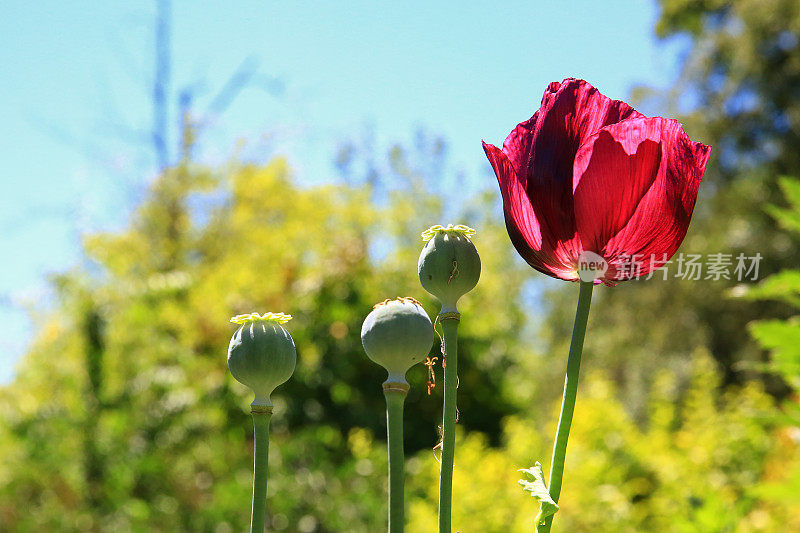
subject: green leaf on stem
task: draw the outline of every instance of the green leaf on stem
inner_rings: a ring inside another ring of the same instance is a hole
[[[548,517],[554,514],[559,510],[559,506],[554,502],[546,486],[543,472],[541,464],[537,461],[533,467],[525,469],[518,470],[528,475],[533,480],[520,479],[519,484],[523,486],[523,490],[530,492],[532,497],[536,499],[540,505],[540,510],[535,519],[537,524],[542,523]]]

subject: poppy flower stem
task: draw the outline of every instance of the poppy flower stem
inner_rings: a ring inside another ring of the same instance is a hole
[[[384,395],[386,399],[387,411],[387,435],[389,470],[389,533],[402,533],[404,529],[404,489],[405,473],[404,468],[403,415],[404,403],[409,387],[404,383],[387,383],[383,385]]]
[[[591,301],[593,286],[593,282],[580,282],[578,301],[567,365],[566,376],[561,409],[551,463],[549,483],[549,493],[554,502],[558,503],[561,490],[567,443],[576,400],[581,358]],[[550,531],[554,515],[549,515],[542,524],[537,525],[537,533],[546,533]]]
[[[272,414],[272,406],[253,406],[252,413],[254,425],[254,471],[251,521],[251,533],[263,533],[265,529],[266,513],[266,498],[268,471],[269,434],[269,425]]]
[[[449,317],[440,320],[442,326],[443,352],[445,364],[444,373],[444,395],[442,445],[440,473],[439,496],[439,533],[451,533],[451,514],[453,469],[455,446],[455,428],[457,420],[457,362],[457,333],[459,321],[456,317]]]

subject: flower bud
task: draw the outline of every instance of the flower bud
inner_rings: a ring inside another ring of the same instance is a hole
[[[248,315],[240,315],[232,318],[231,322],[241,325],[233,335],[229,345],[227,361],[230,372],[236,380],[252,389],[255,394],[254,406],[272,407],[270,396],[276,387],[285,382],[291,377],[296,365],[296,351],[292,336],[281,326],[290,320],[292,316],[281,313],[266,313],[262,315],[253,313]]]
[[[420,255],[418,265],[419,278],[423,287],[438,299],[442,305],[442,312],[457,312],[456,307],[457,300],[476,286],[480,276],[481,265],[478,253],[470,238],[476,231],[464,225],[442,227],[438,225],[430,228],[422,234],[423,240],[427,242]]]
[[[432,348],[434,333],[432,323],[421,305],[413,298],[407,297],[384,301],[376,305],[364,321],[361,333],[362,343],[368,357],[388,371],[387,383],[406,384],[405,374],[411,366],[424,360]]]

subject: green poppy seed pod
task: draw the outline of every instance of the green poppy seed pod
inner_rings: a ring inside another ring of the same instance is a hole
[[[419,278],[423,288],[437,298],[442,305],[442,312],[457,312],[456,305],[458,299],[475,287],[480,277],[481,265],[479,254],[470,239],[476,231],[464,225],[449,225],[445,228],[438,225],[430,228],[422,233],[423,240],[427,241],[420,255],[418,265]]]
[[[388,371],[387,383],[406,384],[405,374],[411,366],[424,360],[429,353],[433,343],[434,333],[432,324],[427,314],[419,303],[415,299],[407,297],[388,300],[376,305],[364,321],[361,332],[362,343],[368,357]]]
[[[292,338],[282,325],[290,320],[292,316],[281,313],[266,313],[262,315],[255,313],[247,315],[238,315],[230,321],[241,325],[233,335],[229,345],[227,360],[230,372],[236,380],[252,389],[255,395],[252,405],[271,408],[272,404],[270,397],[275,388],[288,380],[293,373],[296,365],[296,349]]]

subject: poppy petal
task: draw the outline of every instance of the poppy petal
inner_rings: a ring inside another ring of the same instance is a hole
[[[542,246],[541,232],[539,223],[528,199],[523,186],[519,181],[513,165],[505,153],[496,146],[483,142],[483,148],[496,174],[501,191],[504,205],[504,211],[515,224],[529,247],[539,251]]]
[[[533,140],[535,126],[538,119],[539,112],[537,111],[530,119],[517,125],[506,138],[503,143],[502,152],[506,155],[522,184],[524,189],[527,184],[527,176],[531,154],[531,147]]]
[[[543,97],[534,134],[530,166],[536,182],[557,182],[572,185],[573,164],[577,151],[586,140],[604,127],[629,119],[643,117],[643,115],[624,102],[608,98],[586,81],[572,78],[568,78],[561,83],[550,83]],[[526,177],[531,181],[531,174]]]
[[[633,153],[628,153],[622,143],[616,140],[608,130],[603,129],[579,150],[575,162],[574,198],[576,223],[583,250],[600,253],[608,241],[624,228],[636,210],[642,198],[656,179],[661,159],[661,143],[648,139],[641,140]]]
[[[710,153],[710,147],[690,140],[677,121],[655,117],[633,119],[606,127],[581,147],[575,163],[575,202],[579,233],[585,245],[599,247],[598,252],[617,268],[609,268],[608,279],[622,280],[647,274],[674,255],[686,234],[694,207],[700,182]],[[635,264],[635,269],[618,268],[623,260]],[[614,176],[608,171],[614,168]]]
[[[526,190],[536,213],[542,222],[544,239],[551,241],[551,247],[556,248],[558,243],[564,243],[575,258],[579,253],[579,242],[570,243],[576,233],[572,191],[574,161],[578,150],[587,139],[605,126],[634,117],[643,116],[623,101],[609,99],[586,81],[570,78],[561,83],[551,83],[544,94],[530,145],[530,159],[527,165]]]
[[[518,178],[512,163],[503,151],[492,145],[484,142],[483,147],[497,177],[503,199],[503,205],[507,229],[512,242],[520,255],[534,268],[550,276],[561,277],[560,273],[561,260],[549,250],[543,246],[540,224],[523,187]],[[571,275],[570,271],[563,275]]]

